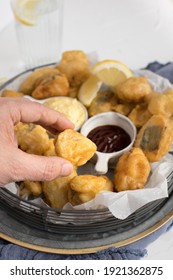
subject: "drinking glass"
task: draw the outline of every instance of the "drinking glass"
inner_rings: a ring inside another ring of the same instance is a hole
[[[63,0],[11,0],[11,5],[15,19],[15,26],[21,57],[25,65],[26,70],[27,69],[46,64],[52,63],[58,61],[60,57],[62,40],[62,30],[63,8]]]

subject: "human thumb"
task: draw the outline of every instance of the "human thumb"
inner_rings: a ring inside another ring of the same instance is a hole
[[[59,177],[67,176],[71,174],[73,170],[73,165],[68,161],[62,158],[54,156],[47,157],[28,154],[20,150],[18,150],[17,157],[16,156],[15,166],[13,166],[13,181],[31,180],[34,181],[50,181],[55,179]]]

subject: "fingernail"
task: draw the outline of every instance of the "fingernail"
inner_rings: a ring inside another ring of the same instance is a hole
[[[65,163],[62,167],[61,172],[61,176],[67,176],[71,174],[73,170],[73,166],[71,164],[67,163]]]

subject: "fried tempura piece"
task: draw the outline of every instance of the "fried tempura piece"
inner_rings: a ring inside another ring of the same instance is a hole
[[[83,175],[82,175],[74,177],[70,182],[69,185],[68,198],[69,202],[73,205],[78,205],[87,202],[92,199],[99,193],[102,191],[113,191],[113,184],[111,180],[106,176]]]
[[[35,196],[36,197],[40,196],[42,193],[42,184],[41,182],[29,181],[23,181],[21,185],[20,196],[28,195],[32,195],[31,194]]]
[[[26,95],[31,95],[33,91],[36,88],[37,84],[38,86],[37,81],[43,78],[44,79],[60,74],[58,70],[53,68],[46,67],[44,68],[38,69],[34,71],[30,74],[29,74],[27,78],[24,79],[24,80],[21,84],[19,88],[19,92],[21,92]]]
[[[29,124],[25,124],[20,122],[15,127],[15,131],[18,143],[18,145],[20,148],[22,150],[26,152],[31,154],[42,155],[49,149],[50,142],[49,141],[49,137],[47,131],[42,127],[38,125]]]
[[[36,86],[34,90],[33,90],[31,94],[33,98],[40,99],[57,96],[66,96],[68,95],[69,85],[68,81],[65,75],[59,72],[49,76],[49,77],[42,77],[38,79],[35,85]]]
[[[78,94],[78,92],[79,88],[77,87],[70,87],[68,92],[68,96],[73,98],[77,98]]]
[[[128,152],[124,153],[119,159],[115,169],[114,178],[114,183],[116,191],[134,190],[137,189],[144,188],[150,173],[150,165],[146,157],[140,148],[133,148]]]
[[[135,106],[135,107],[128,116],[128,117],[134,124],[137,128],[141,128],[149,119],[152,115],[151,114],[148,110],[148,105],[147,103],[144,103],[140,104]]]
[[[165,90],[163,94],[166,95],[173,95],[173,89],[169,89]]]
[[[151,94],[152,89],[150,85],[145,77],[130,77],[132,78],[128,78],[125,82],[119,84],[115,87],[115,91],[119,99],[124,101],[126,102],[135,103],[144,102],[146,97]]]
[[[108,90],[104,90],[106,91],[98,92],[97,95],[92,102],[88,110],[89,116],[92,116],[101,113],[105,112],[112,111],[112,107],[116,105],[114,104],[117,104],[117,99],[115,95],[112,91]]]
[[[129,114],[134,107],[135,105],[132,103],[118,103],[112,106],[112,111],[119,113],[126,116]]]
[[[75,50],[71,51],[67,51],[62,54],[62,57],[57,67],[61,72],[65,74],[69,82],[70,86],[70,88],[79,88],[82,83],[89,77],[89,68],[88,70],[89,64],[88,59],[86,55],[83,51],[78,50]]]
[[[15,91],[16,90],[14,90],[7,89],[3,91],[1,95],[3,97],[22,97],[25,95],[23,93]]]
[[[63,208],[63,207],[68,201],[68,194],[69,184],[72,179],[73,178],[78,175],[77,174],[75,170],[68,176],[59,178],[49,182],[43,182],[43,191],[45,198],[45,200],[51,207],[56,208]]]
[[[153,115],[141,129],[137,135],[135,143],[135,147],[140,147],[150,162],[156,162],[162,159],[162,157],[168,153],[170,149],[172,143],[173,135],[173,122],[169,119],[162,115]]]
[[[50,138],[52,139],[49,139],[49,144],[48,149],[44,152],[44,156],[58,156],[56,154],[54,142],[54,138]]]
[[[62,157],[69,161],[76,166],[80,166],[86,163],[94,154],[96,150],[96,145],[89,139],[80,133],[75,131],[71,129],[67,129],[60,133],[59,133],[55,140],[55,150],[58,156]]]
[[[162,94],[158,94],[153,96],[150,101],[148,105],[148,109],[151,114],[155,115],[159,114],[163,115],[167,117],[172,117],[173,115],[173,95],[172,90],[168,90],[170,91],[167,91]]]

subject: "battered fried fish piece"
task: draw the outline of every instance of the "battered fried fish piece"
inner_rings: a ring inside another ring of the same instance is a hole
[[[122,191],[139,189],[144,188],[150,173],[150,165],[146,157],[143,152],[140,148],[133,148],[128,152],[124,153],[119,159],[115,169],[114,176],[114,183],[116,191]]]
[[[83,51],[79,50],[74,50],[70,51],[67,51],[62,54],[62,57],[57,67],[61,72],[65,74],[69,82],[71,90],[74,88],[79,88],[82,83],[89,77],[89,63],[88,59],[86,55]]]
[[[68,199],[71,204],[75,206],[83,203],[87,202],[92,199],[99,193],[102,191],[113,191],[113,184],[111,180],[106,176],[83,175],[82,175],[74,177],[69,184]]]
[[[78,94],[78,92],[79,88],[77,87],[70,87],[68,92],[68,96],[73,98],[77,98]]]
[[[134,109],[132,110],[128,116],[128,117],[134,124],[137,128],[141,128],[150,118],[152,116],[150,112],[148,110],[148,104],[146,103],[141,103],[143,104],[136,105]]]
[[[89,108],[88,109],[89,116],[92,116],[101,113],[105,112],[112,111],[112,107],[116,105],[114,104],[117,104],[117,99],[115,95],[112,91],[108,90],[104,90],[106,91],[98,92],[97,95],[92,102]]]
[[[74,170],[69,176],[58,178],[52,181],[48,182],[43,182],[43,191],[45,198],[46,203],[50,205],[53,208],[63,208],[63,207],[68,201],[68,194],[69,184],[72,179],[77,175],[76,171]]]
[[[148,109],[151,114],[155,115],[159,114],[163,115],[167,117],[172,117],[173,115],[173,95],[172,90],[168,90],[170,91],[166,91],[162,94],[157,93],[159,94],[153,96],[150,101],[148,105]]]
[[[42,127],[38,125],[29,124],[25,124],[21,122],[15,126],[15,131],[18,143],[19,148],[24,151],[30,154],[43,155],[49,148],[50,143],[49,141],[49,137],[47,131]]]
[[[3,97],[22,97],[25,95],[23,93],[15,91],[16,90],[14,90],[7,89],[3,91],[1,95]]]
[[[36,197],[40,196],[42,193],[42,184],[41,182],[29,181],[24,181],[24,183],[23,181],[21,185],[20,196],[22,197],[26,195],[31,195],[31,194]]]
[[[173,121],[172,121],[168,118],[162,115],[153,115],[147,122],[139,131],[137,135],[135,143],[135,147],[138,147],[142,149],[147,158],[150,162],[156,162],[162,159],[162,157],[168,153],[170,149],[172,143],[173,137]]]
[[[71,129],[67,129],[60,133],[59,133],[55,139],[55,150],[58,156],[70,161],[73,165],[78,166],[80,166],[86,163],[94,154],[96,150],[96,145],[89,139],[80,133]]]
[[[58,156],[56,154],[54,142],[54,138],[50,138],[52,139],[49,139],[49,145],[47,150],[45,150],[44,155],[45,156]]]
[[[26,95],[31,95],[34,90],[38,84],[37,81],[43,78],[44,79],[60,74],[58,70],[53,68],[46,67],[44,68],[38,69],[34,71],[26,78],[24,80],[21,84],[19,88],[19,92],[21,92]]]
[[[152,91],[152,89],[149,83],[145,77],[133,77],[129,78],[125,81],[124,82],[119,84],[115,87],[115,91],[119,99],[124,101],[126,102],[135,103],[144,102],[148,95],[150,95]]]
[[[38,99],[42,99],[50,97],[59,96],[66,96],[68,95],[69,85],[68,81],[65,75],[59,72],[59,73],[54,74],[49,76],[50,77],[42,77],[38,79],[35,85],[36,86],[34,90],[33,90],[31,94],[33,98]]]
[[[135,105],[132,103],[118,103],[112,106],[112,111],[119,113],[126,116],[129,114],[134,107]]]
[[[163,94],[166,95],[173,95],[173,89],[169,89],[165,90]]]

